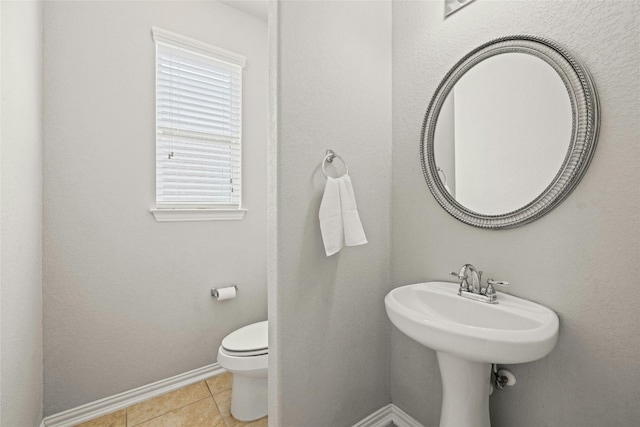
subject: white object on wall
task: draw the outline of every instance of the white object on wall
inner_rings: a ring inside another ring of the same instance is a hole
[[[450,15],[472,2],[473,0],[445,0],[444,5],[445,3],[445,17]]]
[[[235,298],[237,295],[237,285],[221,288],[213,288],[211,291],[213,297],[218,301],[222,301]]]

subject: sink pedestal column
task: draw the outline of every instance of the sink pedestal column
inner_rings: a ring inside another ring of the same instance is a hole
[[[489,404],[491,365],[487,363],[474,362],[466,360],[449,353],[437,352],[437,356],[442,380],[443,392],[440,427],[490,427]]]

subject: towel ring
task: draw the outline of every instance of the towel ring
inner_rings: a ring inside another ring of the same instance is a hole
[[[343,164],[345,169],[345,174],[343,175],[348,175],[348,167],[346,163],[342,157],[338,155],[332,150],[327,150],[326,153],[327,153],[323,160],[321,165],[323,174],[324,174],[325,178],[329,177],[326,172],[326,163],[332,163],[335,158],[337,158],[342,161]]]

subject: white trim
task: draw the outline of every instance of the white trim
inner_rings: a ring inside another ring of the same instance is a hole
[[[0,205],[2,205],[2,158],[1,154],[2,150],[2,122],[3,118],[2,111],[2,102],[0,102]],[[2,269],[2,256],[1,231],[0,232],[0,349],[5,348],[2,346],[1,321],[2,317],[1,302],[2,276],[3,278]],[[2,100],[1,87],[2,89],[2,70],[4,66],[1,53],[0,51],[0,100]],[[0,2],[0,46],[2,46],[2,12],[3,6]],[[0,419],[1,421],[2,405],[3,400],[2,395],[2,377],[0,374]],[[0,209],[0,230],[4,229],[2,226],[2,209]],[[0,351],[0,367],[3,366],[2,361],[2,351]],[[42,403],[43,396],[41,387],[40,392],[40,400]],[[41,94],[41,103],[42,101],[42,92]]]
[[[242,220],[248,209],[217,209],[197,208],[193,209],[179,208],[151,208],[150,211],[158,222],[200,221],[223,220]]]
[[[362,420],[352,426],[353,427],[387,427],[393,420],[392,409],[393,405],[390,404],[376,411]]]
[[[388,404],[388,405],[378,410],[352,426],[353,427],[388,427],[391,422],[393,422],[395,426],[400,427],[425,427],[424,426],[394,404]]]
[[[152,29],[152,34],[153,40],[157,43],[168,43],[172,46],[176,46],[193,50],[202,55],[203,54],[208,56],[212,55],[222,61],[244,68],[246,63],[246,58],[243,56],[191,38],[178,34],[153,26]]]
[[[44,418],[40,427],[66,427],[79,424],[90,420],[164,394],[198,382],[210,377],[219,375],[227,371],[217,363],[210,365],[181,374],[108,397],[62,412]]]
[[[283,424],[282,416],[284,401],[281,397],[280,364],[279,349],[281,341],[279,331],[279,320],[278,311],[274,308],[280,306],[278,296],[282,290],[278,290],[278,188],[278,85],[279,44],[279,0],[268,0],[268,15],[267,19],[268,35],[268,94],[268,129],[267,152],[267,294],[267,301],[269,325],[269,333],[268,342],[271,343],[268,372],[268,411],[270,423],[275,427]]]
[[[227,372],[217,362],[210,365],[200,368],[108,397],[46,417],[42,421],[39,427],[67,427],[79,424],[122,409],[209,378]],[[356,423],[351,427],[388,427],[392,421],[397,427],[425,427],[394,404],[388,404]]]
[[[398,427],[424,427],[423,425],[401,409],[395,405],[392,404],[392,420],[394,424]]]

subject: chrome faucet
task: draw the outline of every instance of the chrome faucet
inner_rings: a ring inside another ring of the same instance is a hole
[[[471,275],[472,282],[470,291],[477,294],[481,293],[481,283],[482,271],[478,271],[473,265],[469,264],[465,264],[461,269],[459,275],[463,275],[466,276],[466,271],[470,271]]]
[[[496,281],[492,279],[487,279],[487,284],[484,288],[481,283],[482,271],[477,270],[472,264],[464,264],[458,273],[452,272],[450,274],[458,277],[460,284],[458,294],[463,297],[492,304],[498,304],[495,286],[509,286],[509,282],[500,281]],[[471,274],[471,286],[467,280],[469,279],[468,272]]]

